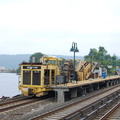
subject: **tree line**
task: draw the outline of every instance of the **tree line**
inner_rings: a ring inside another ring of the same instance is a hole
[[[116,66],[120,66],[120,59],[118,59],[118,58],[115,54],[112,56],[109,54],[108,53],[106,49],[104,47],[100,46],[98,49],[98,50],[94,48],[89,51],[88,55],[84,56],[84,60],[87,61],[92,62],[96,62],[100,63],[101,66],[105,68],[107,68],[107,69],[110,74],[114,74],[114,73],[116,70]],[[112,66],[112,68],[108,68],[108,65]]]

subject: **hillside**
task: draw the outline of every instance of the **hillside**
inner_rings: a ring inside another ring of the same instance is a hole
[[[21,55],[17,54],[19,55],[0,55],[0,67],[5,67],[7,69],[16,69],[20,66],[19,65],[22,61],[26,61],[27,63],[29,60],[30,54],[19,54]]]
[[[0,67],[5,67],[7,69],[17,69],[18,68],[20,63],[23,61],[24,61],[28,62],[29,60],[29,56],[30,58],[31,54],[18,54],[16,55],[0,55]],[[58,55],[52,55],[57,57],[59,58],[72,59],[73,59],[73,56]],[[76,59],[82,59],[84,58],[80,56],[76,56]]]

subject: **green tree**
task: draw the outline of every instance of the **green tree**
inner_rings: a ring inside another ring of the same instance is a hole
[[[100,50],[97,52],[105,53],[103,54],[107,53],[107,52],[104,47],[100,46],[98,49]]]
[[[112,56],[113,66],[115,67],[117,63],[116,64],[117,60],[117,56],[115,54]]]
[[[45,54],[39,52],[38,53],[34,53],[34,54],[30,56],[30,58],[29,62],[32,62],[33,56],[35,58],[35,62],[39,62],[41,57]]]
[[[112,74],[115,72],[115,68],[117,64],[120,64],[120,60],[117,60],[117,56],[115,54],[112,56],[109,54],[107,54],[107,50],[103,47],[101,45],[98,49],[98,52],[95,48],[91,49],[90,50],[90,51],[88,55],[84,56],[85,61],[94,62],[98,62],[106,68],[108,68],[108,65],[112,65],[113,67],[110,69],[108,69],[108,72]]]
[[[120,66],[120,59],[119,59],[116,61],[116,65],[119,66]]]
[[[85,60],[90,62],[92,58],[93,61],[96,61],[97,57],[97,49],[93,48],[94,49],[90,49],[90,51],[88,55],[84,56],[84,58]]]

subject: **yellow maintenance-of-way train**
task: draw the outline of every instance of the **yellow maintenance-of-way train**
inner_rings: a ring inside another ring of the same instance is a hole
[[[20,64],[21,68],[21,75],[19,84],[19,88],[24,96],[29,96],[34,95],[37,97],[38,97],[49,94],[47,93],[54,90],[49,87],[50,86],[51,86],[62,83],[67,83],[72,81],[74,77],[74,64],[72,60],[65,61],[63,65],[62,64],[62,59],[61,59],[54,57],[47,56],[43,56],[38,63],[33,62],[29,63],[30,62],[24,62]],[[94,63],[94,65],[88,62],[84,62],[80,60],[79,59],[75,68],[76,76],[75,74],[75,79],[79,80],[77,81],[82,81],[88,79],[95,69],[95,68],[99,69],[95,66],[97,66],[97,63]],[[59,76],[64,78],[63,81],[59,81]],[[99,74],[98,76],[100,76]]]
[[[29,63],[23,62],[21,65],[21,72],[20,83],[19,88],[25,96],[34,95],[39,96],[37,97],[42,96],[48,94],[48,91],[52,91],[52,89],[45,88],[52,85],[53,85],[55,81],[55,76],[60,75],[61,70],[60,68],[62,59],[59,59],[55,57],[45,57],[45,56],[41,58],[39,63]]]

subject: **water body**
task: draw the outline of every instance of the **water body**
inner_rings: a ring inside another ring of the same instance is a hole
[[[0,99],[3,95],[7,97],[12,97],[21,93],[18,88],[18,85],[19,75],[18,75],[15,73],[0,73]]]

